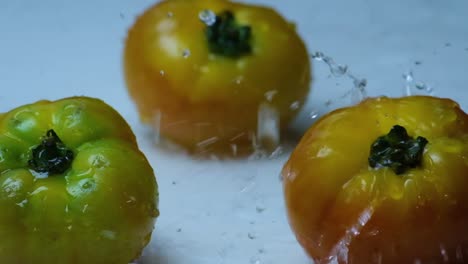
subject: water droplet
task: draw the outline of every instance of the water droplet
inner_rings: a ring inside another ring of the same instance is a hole
[[[420,65],[423,63],[420,61],[415,61],[414,64],[416,65]]]
[[[272,101],[274,97],[278,92],[277,90],[272,90],[265,92],[264,97],[265,95],[266,100],[270,102]]]
[[[324,57],[325,57],[324,53],[320,52],[316,52],[312,54],[311,53],[311,58],[318,61],[323,61]]]
[[[450,42],[446,42],[448,43],[445,43],[445,47],[450,47],[452,44]]]
[[[263,206],[257,205],[256,207],[256,211],[257,213],[261,213],[265,211],[267,209]]]
[[[402,76],[406,83],[405,86],[405,95],[408,96],[412,95],[411,87],[411,83],[412,83],[414,79],[413,74],[411,71],[409,71]]]
[[[94,179],[84,179],[80,181],[81,188],[85,190],[92,189],[95,185]]]
[[[186,58],[190,57],[191,53],[192,52],[188,49],[184,49],[182,53],[183,58],[188,59]]]
[[[27,203],[28,201],[25,199],[20,202],[15,204],[22,208],[24,208],[24,207]]]
[[[94,155],[90,157],[91,164],[94,168],[98,169],[103,168],[109,166],[109,161],[102,155]]]
[[[87,204],[85,204],[82,209],[82,213],[85,213],[87,210],[89,205]]]
[[[244,81],[244,77],[242,76],[237,76],[233,81],[234,83],[238,85],[242,83]]]
[[[125,17],[124,13],[120,12],[120,14],[119,14],[121,19],[124,19]]]
[[[331,99],[329,99],[325,101],[324,105],[327,107],[331,106],[333,102]]]
[[[159,109],[155,111],[153,115],[153,127],[152,131],[153,135],[153,141],[156,145],[160,144],[161,140],[160,129],[161,131],[161,124],[162,114],[160,110]]]
[[[160,70],[160,72],[159,72],[161,76],[164,76],[165,75],[165,71],[164,70]]]
[[[129,196],[127,201],[125,202],[128,204],[132,204],[136,202],[136,198],[133,196]]]
[[[174,16],[173,12],[167,12],[167,16],[168,18],[172,18]]]
[[[176,181],[172,181],[172,185],[176,185],[178,183]]]
[[[181,227],[180,229],[179,227],[176,231],[179,233],[182,231]]]
[[[48,173],[46,172],[38,172],[34,170],[29,170],[33,176],[37,179],[43,179],[48,178]]]
[[[72,225],[70,225],[68,226],[67,227],[68,230],[72,230]]]
[[[249,232],[248,234],[248,238],[251,239],[251,240],[256,239],[256,235],[252,233]]]
[[[445,263],[449,263],[449,257],[447,253],[447,251],[444,245],[442,244],[440,244],[440,251],[441,255],[443,258],[443,262]]]
[[[259,255],[260,254],[264,254],[265,253],[265,249],[261,248],[259,249],[258,250]]]
[[[403,74],[402,76],[406,82],[412,82],[414,79],[412,71],[408,71],[408,72]]]
[[[280,157],[283,152],[283,148],[280,146],[279,146],[270,154],[269,159],[276,159],[276,158]]]
[[[267,149],[273,149],[277,147],[280,141],[280,121],[279,114],[276,108],[266,103],[261,103],[258,110],[257,125],[257,139],[260,147],[264,147]]]
[[[30,192],[30,196],[33,196],[45,191],[46,191],[49,189],[45,186],[40,186],[31,193]]]
[[[216,15],[213,11],[206,9],[204,10],[202,10],[199,14],[199,18],[204,24],[208,26],[212,26],[216,21]]]
[[[434,88],[430,86],[426,86],[425,92],[426,91],[429,95],[433,95],[434,93]]]
[[[212,137],[197,143],[197,147],[199,148],[203,148],[213,144],[219,140],[218,137]]]
[[[232,153],[234,157],[237,156],[237,146],[238,145],[234,144],[229,145],[231,146]]]
[[[293,101],[295,102],[291,103],[290,108],[292,110],[296,110],[300,108],[300,102],[298,101]]]
[[[318,118],[319,114],[319,112],[315,110],[311,112],[310,112],[309,116],[311,119],[315,119]]]
[[[116,238],[116,232],[114,231],[108,230],[104,230],[100,232],[101,236],[107,239],[111,240],[115,240]]]
[[[266,158],[267,156],[266,152],[264,150],[260,149],[258,145],[252,144],[254,146],[254,150],[252,154],[249,155],[248,159],[249,161],[256,160],[260,160]]]
[[[415,84],[416,89],[421,90],[426,90],[427,87],[425,83],[419,82]]]

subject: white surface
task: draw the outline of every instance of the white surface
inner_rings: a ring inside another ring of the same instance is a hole
[[[77,1],[73,0],[11,1],[0,1],[0,113],[16,106],[42,99],[55,99],[75,95],[84,95],[102,98],[117,109],[133,127],[141,146],[155,169],[160,187],[161,214],[151,243],[142,259],[142,263],[192,263],[196,264],[287,263],[310,264],[291,233],[285,216],[281,184],[277,176],[288,155],[273,160],[225,162],[192,160],[182,155],[163,151],[154,148],[146,130],[139,124],[134,106],[128,97],[122,80],[121,57],[124,35],[135,16],[151,4],[150,0]],[[435,95],[453,98],[468,110],[468,18],[468,2],[464,0],[396,0],[392,1],[374,0],[290,0],[252,0],[251,3],[266,3],[275,7],[289,19],[295,21],[311,52],[322,51],[339,63],[348,65],[353,73],[368,80],[367,94],[374,96],[384,94],[394,96],[403,95],[405,84],[402,74],[412,69],[416,81],[423,81],[435,87]],[[296,123],[296,129],[301,132],[313,122],[308,116],[311,111],[325,112],[340,104],[325,105],[326,100],[338,97],[352,86],[350,79],[330,77],[327,66],[315,62],[315,81],[308,105]]]

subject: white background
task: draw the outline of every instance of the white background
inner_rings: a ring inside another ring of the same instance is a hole
[[[285,216],[279,172],[289,153],[273,160],[235,161],[195,160],[178,153],[172,153],[154,147],[147,131],[138,121],[137,114],[124,86],[121,69],[121,59],[124,37],[135,16],[153,3],[148,0],[102,0],[98,1],[52,0],[1,0],[0,5],[0,112],[41,99],[55,99],[76,95],[99,97],[117,109],[133,127],[141,147],[154,167],[160,187],[160,202],[161,216],[158,220],[152,242],[142,258],[141,263],[241,264],[284,263],[306,264],[311,262],[307,259],[291,233]],[[423,82],[434,89],[434,95],[453,98],[468,110],[468,1],[460,0],[326,0],[252,0],[247,2],[272,5],[290,20],[295,22],[311,53],[321,51],[334,58],[337,63],[348,65],[353,74],[368,80],[367,91],[370,96],[384,95],[395,96],[404,95],[405,86],[404,73],[412,71],[416,83]],[[335,99],[353,87],[349,78],[331,76],[328,67],[314,60],[314,84],[307,105],[295,125],[296,130],[303,131],[315,121],[309,117],[311,112],[323,113],[348,102],[348,98],[335,103]],[[334,100],[330,106],[327,100]]]

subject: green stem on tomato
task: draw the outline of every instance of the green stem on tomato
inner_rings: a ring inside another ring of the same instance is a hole
[[[208,42],[208,46],[211,52],[228,57],[241,57],[239,56],[250,54],[252,50],[250,42],[251,38],[251,27],[247,25],[237,25],[234,15],[231,11],[224,11],[217,15],[215,21],[212,25],[207,25],[206,32],[206,37]]]
[[[419,136],[415,139],[409,136],[405,128],[396,124],[389,132],[387,135],[381,136],[376,139],[371,146],[370,154],[368,159],[369,165],[373,168],[390,167],[397,175],[405,173],[409,169],[421,166],[423,150],[428,142],[426,138]]]
[[[53,129],[47,131],[46,136],[39,145],[35,146],[31,151],[32,153],[31,158],[28,162],[30,168],[35,171],[39,173],[47,173],[47,175],[51,175],[60,174],[66,171],[71,165],[74,156],[73,151],[68,148],[61,140],[57,135]]]

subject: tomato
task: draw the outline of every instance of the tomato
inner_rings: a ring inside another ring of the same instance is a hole
[[[54,101],[42,101],[18,107],[8,112],[0,114],[0,211],[0,263],[93,263],[97,264],[118,263],[128,263],[138,258],[151,237],[158,212],[158,186],[151,166],[137,145],[135,137],[127,123],[115,110],[101,100],[85,97],[72,97]]]
[[[124,70],[126,82],[129,92],[136,104],[142,121],[154,127],[157,132],[193,152],[201,152],[206,151],[224,153],[234,150],[238,153],[251,151],[253,136],[257,134],[258,113],[263,104],[268,105],[279,118],[280,128],[285,128],[298,111],[308,94],[311,75],[308,53],[305,45],[295,30],[295,26],[287,21],[271,8],[238,3],[222,0],[166,0],[152,6],[141,15],[130,29],[125,43],[124,62]]]
[[[337,110],[323,117],[309,129],[291,155],[283,170],[285,199],[291,226],[299,242],[317,263],[327,263],[333,259],[341,263],[463,263],[468,259],[468,179],[468,117],[453,100],[421,96],[399,98],[374,98],[368,99],[355,106]]]

